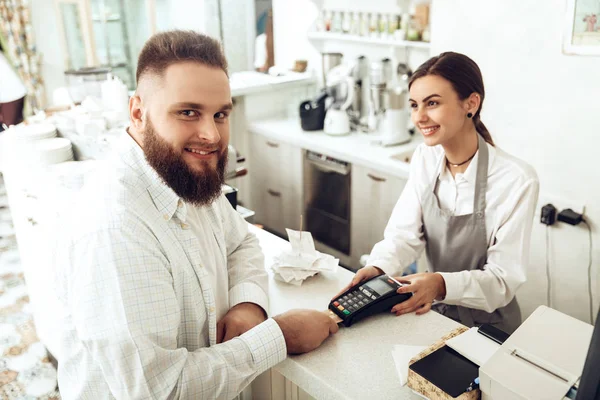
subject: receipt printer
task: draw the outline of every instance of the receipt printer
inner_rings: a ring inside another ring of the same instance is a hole
[[[531,399],[562,400],[572,388],[576,388],[582,373],[593,331],[593,326],[545,306],[539,306],[522,324],[479,369],[480,385],[484,400],[520,400]]]

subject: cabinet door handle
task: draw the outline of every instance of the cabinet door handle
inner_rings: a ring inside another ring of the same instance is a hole
[[[377,182],[384,182],[387,180],[384,178],[378,177],[369,173],[366,175],[373,180]]]
[[[33,226],[37,225],[37,221],[31,217],[27,217],[27,222],[28,222]]]
[[[276,191],[274,191],[270,189],[268,189],[268,193],[272,196],[276,197],[280,197],[281,195],[281,193]]]
[[[267,140],[267,145],[274,148],[278,148],[279,146],[279,144],[274,142],[268,141]]]

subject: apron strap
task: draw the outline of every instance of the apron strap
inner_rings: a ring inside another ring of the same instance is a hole
[[[476,179],[474,197],[473,212],[477,218],[482,218],[485,216],[486,202],[487,182],[488,168],[489,154],[487,144],[481,135],[477,133],[478,139],[479,154],[478,158]]]

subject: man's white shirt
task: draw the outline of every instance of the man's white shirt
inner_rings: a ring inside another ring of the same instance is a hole
[[[239,337],[220,344],[216,344],[216,324],[232,306],[244,302],[253,302],[268,311],[267,280],[263,256],[255,236],[249,233],[247,223],[222,196],[209,206],[196,207],[184,202],[164,183],[145,159],[142,148],[125,132],[115,159],[86,182],[69,220],[65,223],[55,261],[57,294],[62,306],[60,314],[62,326],[58,379],[62,398],[69,399],[232,398],[259,374],[286,358],[285,340],[277,322],[269,319]]]

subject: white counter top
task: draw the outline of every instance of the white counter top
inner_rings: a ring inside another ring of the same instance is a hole
[[[456,322],[433,311],[421,316],[410,314],[398,317],[384,314],[362,321],[349,328],[341,327],[339,332],[331,337],[319,348],[312,352],[298,356],[291,356],[275,367],[284,376],[312,396],[320,400],[375,399],[422,399],[406,386],[401,387],[392,356],[392,346],[398,344],[428,346],[460,325]],[[321,273],[309,279],[299,287],[276,281],[270,270],[269,294],[271,315],[276,315],[293,308],[302,308],[325,310],[331,297],[349,282],[353,274],[340,267],[336,273]],[[288,242],[260,229],[251,226],[251,231],[257,235],[266,257],[266,266],[270,266],[274,256],[290,246]]]
[[[287,75],[283,76],[273,76],[253,71],[244,71],[231,74],[230,80],[231,96],[236,97],[266,91],[276,90],[284,86],[288,88],[296,86],[303,86],[314,83],[316,79],[307,73],[295,73],[291,72]]]
[[[407,179],[409,171],[409,163],[392,158],[392,156],[400,154],[402,159],[413,154],[414,150],[422,141],[419,135],[415,135],[411,141],[405,144],[387,147],[371,144],[373,136],[368,134],[355,132],[344,136],[333,136],[325,134],[321,131],[307,132],[302,130],[299,118],[278,119],[259,121],[250,124],[248,128],[250,132],[309,150],[325,154],[338,159],[380,171],[399,177]]]

